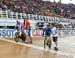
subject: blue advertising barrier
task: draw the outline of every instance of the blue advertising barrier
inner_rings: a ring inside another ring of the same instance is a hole
[[[16,30],[12,29],[0,29],[0,37],[5,37],[3,38],[10,37],[8,38],[13,37],[14,37]]]
[[[13,38],[15,35],[16,30],[12,29],[0,29],[0,38]],[[60,36],[67,36],[71,35],[75,36],[75,28],[73,31],[72,29],[70,30],[64,29],[66,30],[62,29],[64,30],[58,30],[59,37]],[[31,35],[34,37],[39,36],[37,37],[42,36],[42,30],[32,30]]]

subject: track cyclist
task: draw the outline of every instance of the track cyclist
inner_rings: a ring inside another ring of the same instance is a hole
[[[51,32],[52,34],[51,27],[48,25],[46,25],[43,29],[43,34],[45,38],[44,41],[44,49],[46,45],[50,48],[49,49],[51,48]]]

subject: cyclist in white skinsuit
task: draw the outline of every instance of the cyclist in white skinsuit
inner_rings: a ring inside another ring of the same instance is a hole
[[[52,30],[53,41],[55,44],[54,50],[58,50],[58,31],[56,27],[55,28],[55,24],[53,24],[53,26],[51,30]]]

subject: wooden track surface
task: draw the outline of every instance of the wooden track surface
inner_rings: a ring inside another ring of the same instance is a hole
[[[59,53],[55,53],[54,51],[54,53],[47,51],[42,50],[37,48],[29,47],[24,45],[16,44],[18,43],[13,43],[9,41],[5,41],[5,40],[9,40],[13,41],[13,39],[7,39],[3,40],[0,40],[0,58],[68,58],[68,56],[67,56],[63,54],[64,55],[60,54],[62,52]],[[39,38],[34,38],[32,46],[33,44],[35,47],[38,46],[43,47],[43,40],[42,40]],[[29,45],[31,45],[30,43]],[[14,40],[14,42],[15,42],[15,41]],[[20,42],[21,42],[21,41],[20,40]],[[69,58],[70,58],[70,57],[69,56]]]

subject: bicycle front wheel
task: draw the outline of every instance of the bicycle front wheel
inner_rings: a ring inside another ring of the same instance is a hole
[[[15,35],[15,41],[18,42],[19,40],[19,32],[16,32]]]

